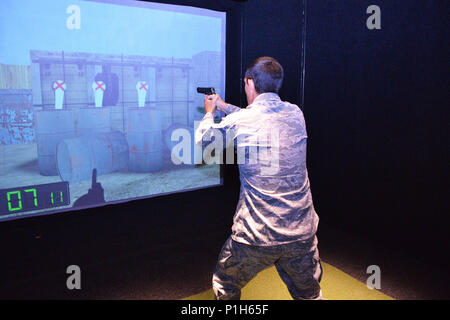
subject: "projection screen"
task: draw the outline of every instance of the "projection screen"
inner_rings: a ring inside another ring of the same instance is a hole
[[[203,95],[197,93],[196,87],[214,87],[218,94],[225,96],[225,13],[198,8],[125,0],[116,1],[48,0],[1,0],[0,8],[0,221],[91,207],[166,194],[221,185],[220,164],[207,162],[202,156],[198,160],[193,134],[196,124],[203,116]]]

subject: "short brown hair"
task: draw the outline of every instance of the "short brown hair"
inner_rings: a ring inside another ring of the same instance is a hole
[[[284,76],[284,72],[282,67],[280,63],[275,59],[271,57],[260,57],[253,62],[247,69],[245,74],[245,78],[254,80],[254,82],[257,93],[273,92],[278,94],[282,84]]]

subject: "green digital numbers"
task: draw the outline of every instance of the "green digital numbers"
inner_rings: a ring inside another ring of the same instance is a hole
[[[7,193],[8,209],[11,212],[20,210],[23,208],[22,195],[20,191],[12,191]],[[27,189],[22,191],[25,192],[29,192],[33,194],[33,198],[34,206],[38,208],[37,196],[37,192],[35,188],[31,188],[33,189]],[[13,205],[14,200],[18,201],[17,202],[17,206]],[[17,198],[18,199],[13,199],[12,195],[17,195]]]
[[[63,192],[61,192],[63,191],[59,192],[60,195],[59,199],[62,204],[63,202]],[[51,196],[51,203],[53,204],[55,203],[54,194],[52,191]]]
[[[6,214],[17,215],[22,215],[23,212],[30,211],[34,211],[51,208],[59,207],[70,204],[70,195],[68,182],[58,182],[54,183],[50,183],[46,184],[25,186],[14,188],[0,189],[0,217]]]
[[[37,197],[37,193],[35,188],[31,188],[33,189],[27,189],[23,191],[26,192],[32,192],[33,194],[34,200],[34,204],[37,208],[38,206]]]
[[[10,212],[20,210],[22,209],[21,192],[19,191],[12,191],[7,193],[8,209]],[[18,205],[17,207],[13,207],[11,197],[13,194],[17,195]]]

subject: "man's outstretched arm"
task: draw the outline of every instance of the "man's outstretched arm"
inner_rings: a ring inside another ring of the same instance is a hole
[[[217,110],[221,111],[228,115],[229,114],[230,114],[238,111],[242,109],[238,107],[227,103],[220,98],[220,96],[216,95],[217,99],[215,103]]]
[[[195,132],[195,143],[200,143],[203,139],[204,136],[208,136],[207,141],[211,141],[211,137],[215,135],[215,130],[219,130],[221,135],[224,137],[230,130],[235,129],[235,126],[238,119],[239,118],[237,113],[230,116],[224,117],[220,123],[214,123],[213,113],[215,109],[222,111],[227,113],[226,110],[233,113],[242,109],[240,108],[226,103],[216,94],[214,95],[205,95],[204,101],[205,115],[197,128]]]

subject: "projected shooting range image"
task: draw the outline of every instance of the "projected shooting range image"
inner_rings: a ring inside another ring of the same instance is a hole
[[[4,220],[72,207],[81,197],[97,190],[98,196],[85,198],[77,204],[87,207],[107,203],[213,186],[221,184],[220,165],[214,164],[194,163],[191,153],[194,141],[194,122],[202,118],[203,95],[196,92],[197,87],[212,87],[224,95],[224,14],[202,9],[192,10],[186,13],[179,12],[168,5],[133,3],[125,5],[87,1],[27,1],[2,1],[2,19],[0,61],[0,180],[0,219]],[[199,31],[212,40],[206,43],[196,36]],[[184,143],[188,148],[178,148],[176,153],[171,152],[178,143]],[[182,136],[173,134],[175,130],[186,133]],[[15,11],[14,17],[6,14]]]

